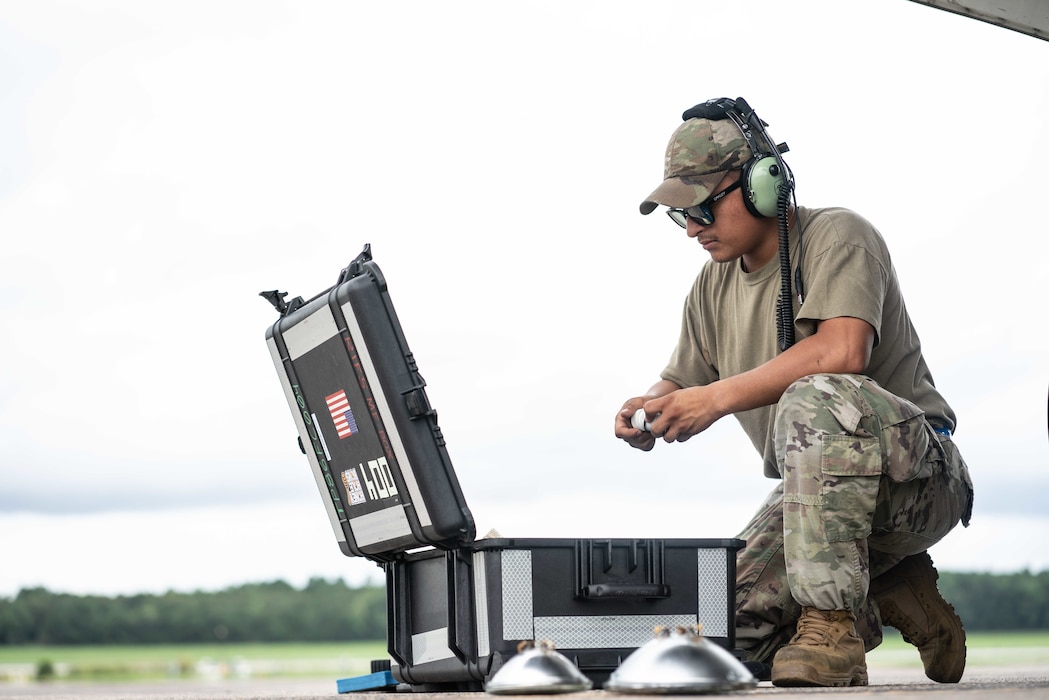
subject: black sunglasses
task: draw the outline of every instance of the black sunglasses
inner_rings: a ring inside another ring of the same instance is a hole
[[[688,208],[671,208],[666,212],[672,220],[682,228],[687,228],[687,220],[691,219],[700,224],[706,226],[712,225],[715,219],[710,207],[733,191],[741,186],[741,180],[738,180],[698,205]]]

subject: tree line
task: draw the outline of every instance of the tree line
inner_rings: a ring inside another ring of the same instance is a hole
[[[955,608],[967,629],[975,631],[985,630],[990,631],[1049,630],[1049,570],[1038,573],[1024,572],[1008,574],[940,572],[939,587],[942,594]]]
[[[374,586],[351,588],[341,580],[331,582],[317,578],[300,590],[282,581],[242,585],[215,592],[147,594],[111,597],[54,593],[42,588],[23,589],[13,598],[0,598],[0,644],[40,644],[45,645],[324,641],[381,640],[385,638],[385,589]]]
[[[0,645],[33,644],[49,645],[247,642],[367,641],[382,640],[386,637],[385,589],[380,586],[350,587],[341,580],[329,581],[317,578],[300,590],[282,581],[242,585],[215,592],[147,594],[111,597],[57,593],[41,588],[22,589],[14,598],[0,598]],[[1049,571],[1038,573],[990,574],[941,572],[939,584],[944,597],[952,603],[969,630],[1049,630]]]

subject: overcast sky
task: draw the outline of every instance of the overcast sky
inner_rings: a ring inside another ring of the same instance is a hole
[[[676,340],[681,302],[707,255],[662,214],[642,218],[637,205],[661,181],[663,150],[684,109],[707,98],[744,96],[789,148],[800,204],[850,206],[871,220],[886,237],[935,380],[960,417],[956,438],[977,482],[976,515],[931,552],[941,568],[984,572],[1049,569],[1049,443],[1047,439],[1049,242],[1043,211],[1049,177],[1049,43],[903,0],[564,2],[75,2],[2,0],[0,15],[0,358],[0,597],[37,584],[59,591],[108,594],[218,588],[279,577],[299,586],[313,576],[379,582],[378,566],[338,552],[263,338],[277,314],[257,293],[276,288],[310,298],[370,242],[423,375],[479,533],[544,537],[733,537],[775,483],[761,476],[761,461],[731,417],[691,441],[640,454],[612,436],[616,409],[654,382]]]

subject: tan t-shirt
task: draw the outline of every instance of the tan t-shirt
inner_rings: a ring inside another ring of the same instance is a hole
[[[872,225],[854,212],[840,208],[809,209],[801,206],[798,218],[803,226],[801,270],[804,294],[800,309],[794,287],[795,332],[797,341],[814,333],[817,321],[843,316],[865,319],[876,331],[876,339],[867,374],[882,387],[918,405],[928,416],[953,431],[956,415],[937,390],[921,352],[920,342],[908,314],[884,239]],[[685,301],[680,339],[661,377],[684,387],[703,385],[753,369],[779,353],[775,312],[780,289],[779,259],[776,255],[763,269],[744,273],[740,260],[724,263],[706,262]],[[772,440],[774,405],[735,414],[747,434],[763,458],[766,476],[779,477]],[[790,230],[791,264],[795,269],[799,262],[797,225]]]

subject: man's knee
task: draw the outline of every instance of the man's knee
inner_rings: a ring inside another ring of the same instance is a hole
[[[801,378],[793,382],[782,395],[777,406],[775,429],[777,433],[785,438],[789,435],[804,442],[806,434],[854,432],[865,412],[859,399],[857,378],[853,375],[831,374],[813,374]]]

